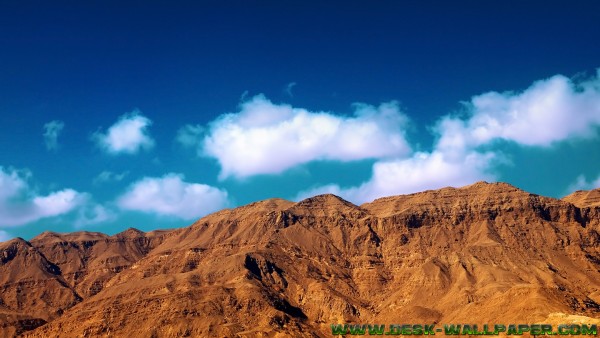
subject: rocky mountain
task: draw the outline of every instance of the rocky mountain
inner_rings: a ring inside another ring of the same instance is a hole
[[[503,183],[478,183],[460,188],[449,188],[384,198],[358,206],[333,195],[319,195],[296,203],[280,199],[271,199],[208,215],[186,228],[146,233],[132,229],[113,236],[87,232],[66,234],[44,233],[31,240],[15,239],[0,244],[0,336],[49,337],[331,337],[330,323],[509,323],[557,322],[575,318],[591,323],[600,317],[600,220],[599,191],[577,192],[561,200],[535,195]]]
[[[588,191],[583,190],[579,190],[563,198],[563,200],[571,203],[577,206],[585,208],[586,207],[594,207],[592,206],[600,207],[600,189],[596,189]]]

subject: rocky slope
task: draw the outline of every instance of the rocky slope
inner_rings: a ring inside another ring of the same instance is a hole
[[[600,188],[588,191],[583,190],[579,190],[563,198],[563,200],[571,203],[577,206],[582,207],[600,207]]]
[[[0,335],[32,337],[187,337],[217,336],[312,337],[331,336],[331,323],[440,323],[537,322],[553,318],[600,318],[600,209],[593,198],[574,196],[559,200],[531,194],[504,183],[479,183],[461,188],[450,188],[379,199],[359,207],[333,195],[320,195],[295,203],[276,198],[214,213],[185,228],[169,231],[145,233],[132,229],[112,237],[96,233],[42,234],[29,242],[19,239],[0,244]]]

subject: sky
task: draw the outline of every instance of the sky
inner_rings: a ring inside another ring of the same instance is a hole
[[[145,231],[185,226],[212,212],[274,197],[297,200],[321,193],[334,193],[358,205],[382,197],[450,186],[459,187],[483,180],[507,182],[532,193],[559,198],[575,190],[600,188],[600,4],[596,1],[376,1],[178,1],[142,1],[30,2],[0,1],[0,241],[17,236],[29,239],[44,231],[96,231],[113,234],[132,226]]]

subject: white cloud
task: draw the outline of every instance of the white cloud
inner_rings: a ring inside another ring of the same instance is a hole
[[[27,187],[26,180],[31,174],[27,170],[23,171],[11,170],[5,172],[4,168],[0,166],[0,201],[5,201],[16,196]]]
[[[598,188],[600,188],[600,174],[595,180],[589,181],[588,181],[584,175],[579,175],[574,182],[569,185],[567,189],[567,194],[571,193],[578,190],[590,190]]]
[[[119,174],[109,171],[103,171],[99,174],[93,179],[93,183],[97,185],[100,184],[113,181],[120,181],[124,179],[129,173],[129,171],[126,171]]]
[[[200,125],[194,125],[188,124],[179,129],[177,135],[176,140],[184,146],[189,147],[196,147],[201,144],[204,128]]]
[[[557,142],[579,137],[593,137],[600,123],[600,69],[597,76],[587,81],[575,83],[563,76],[559,75],[535,83],[521,93],[502,93],[492,92],[476,96],[466,105],[469,115],[465,117],[446,116],[441,119],[433,130],[438,138],[431,152],[417,152],[410,157],[378,161],[373,166],[371,178],[359,186],[344,188],[334,184],[330,184],[300,193],[296,198],[300,199],[315,194],[327,192],[337,194],[356,203],[362,203],[384,196],[409,193],[448,186],[462,186],[480,180],[495,180],[493,169],[495,164],[506,161],[501,151],[491,149],[484,152],[480,147],[492,145],[495,140],[511,141],[524,146],[550,146]],[[600,186],[600,177],[592,182],[585,181],[585,177],[580,176],[570,189],[589,189]]]
[[[73,207],[79,203],[77,200],[82,196],[77,191],[70,189],[66,189],[52,193],[46,196],[35,196],[32,201],[34,206],[39,210],[39,215],[43,217],[58,215],[68,212],[73,209]]]
[[[528,146],[549,146],[556,142],[575,137],[594,137],[596,129],[600,124],[600,69],[597,76],[588,81],[575,83],[560,74],[545,80],[536,82],[521,93],[505,93],[491,92],[476,96],[466,105],[472,115],[466,120],[449,117],[445,118],[439,125],[441,137],[439,144],[440,148],[448,146],[454,147],[459,143],[472,147],[486,144],[496,139],[511,141]]]
[[[64,122],[58,120],[54,120],[45,124],[44,125],[44,135],[43,133],[45,144],[48,150],[56,150],[58,147],[58,137],[64,128]]]
[[[74,223],[75,227],[81,228],[81,227],[85,226],[114,221],[118,216],[111,210],[99,204],[90,204],[84,206],[79,209],[77,217]]]
[[[317,160],[327,160],[350,161],[372,158],[389,158],[403,156],[411,151],[404,135],[407,118],[400,110],[396,102],[383,103],[378,107],[362,104],[355,105],[354,117],[346,117],[324,112],[313,112],[283,104],[273,104],[261,94],[241,104],[240,113],[224,115],[212,123],[209,130],[202,143],[202,153],[207,156],[216,158],[221,166],[220,180],[229,177],[243,178],[259,174],[276,174],[298,165]]]
[[[68,213],[77,207],[85,203],[87,199],[87,195],[71,189],[65,189],[42,196],[35,193],[29,186],[26,180],[28,175],[15,170],[5,170],[0,166],[0,226],[16,226],[26,224],[43,218],[56,216]]]
[[[174,216],[184,219],[194,219],[225,207],[228,203],[227,196],[227,192],[214,187],[202,184],[185,182],[183,175],[179,174],[170,173],[159,178],[155,178],[147,177],[132,184],[124,194],[118,198],[117,203],[120,208],[127,210],[133,210],[158,214]]]
[[[13,238],[15,236],[10,235],[8,232],[1,230],[0,231],[0,242],[4,242],[9,240]]]
[[[148,150],[152,148],[155,142],[150,136],[147,129],[153,122],[145,116],[141,115],[139,111],[134,112],[121,116],[118,121],[109,128],[106,133],[97,132],[92,136],[100,148],[111,154],[125,153],[130,154],[135,154],[141,149]]]
[[[492,153],[486,153],[470,152],[459,158],[450,157],[438,150],[431,153],[422,152],[415,153],[411,158],[376,162],[373,166],[373,173],[370,179],[357,187],[343,188],[335,184],[331,184],[306,191],[300,193],[295,199],[298,200],[318,194],[329,193],[338,195],[357,204],[368,202],[380,197],[393,195],[404,194],[450,186],[460,187],[481,180],[494,180],[494,175],[488,172],[496,155]]]

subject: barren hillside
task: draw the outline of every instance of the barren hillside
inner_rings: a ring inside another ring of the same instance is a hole
[[[29,241],[16,239],[0,244],[0,336],[49,337],[202,337],[206,336],[331,337],[330,323],[364,323],[533,322],[563,316],[600,317],[600,210],[597,191],[575,193],[561,200],[534,195],[506,184],[480,182],[473,185],[384,198],[358,206],[333,195],[320,195],[295,203],[275,198],[208,215],[186,228],[146,233],[132,229],[114,236],[84,232],[66,234],[44,233]]]

